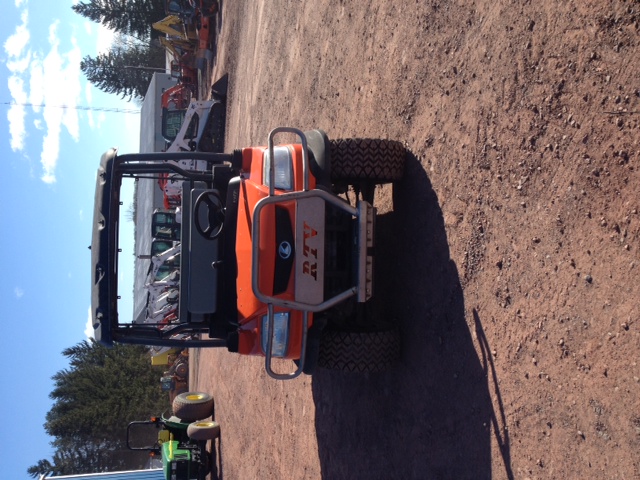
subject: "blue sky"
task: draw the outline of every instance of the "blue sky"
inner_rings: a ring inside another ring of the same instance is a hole
[[[6,198],[0,210],[1,242],[7,268],[0,278],[0,298],[5,309],[2,322],[4,358],[2,408],[4,415],[0,432],[1,449],[6,457],[2,477],[14,480],[27,479],[26,469],[42,458],[50,458],[53,452],[43,427],[45,416],[51,405],[52,375],[68,365],[60,351],[85,339],[90,302],[90,246],[95,176],[101,154],[114,145],[125,154],[139,149],[139,116],[135,114],[104,112],[100,108],[138,109],[136,105],[103,93],[88,83],[79,68],[81,57],[107,50],[112,38],[111,33],[71,11],[72,0],[12,0],[5,3],[0,21],[0,138],[3,170],[0,174]]]

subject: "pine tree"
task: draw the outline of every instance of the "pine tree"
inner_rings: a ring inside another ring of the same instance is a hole
[[[118,94],[129,99],[136,98],[144,98],[154,72],[160,69],[164,71],[165,59],[164,50],[154,45],[147,45],[136,42],[125,43],[121,41],[115,44],[107,54],[100,54],[95,58],[88,56],[84,57],[80,65],[81,69],[89,81],[105,92]]]

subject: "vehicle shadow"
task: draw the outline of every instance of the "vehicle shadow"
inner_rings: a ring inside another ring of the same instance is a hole
[[[403,351],[401,362],[391,371],[373,374],[356,374],[318,370],[311,381],[316,411],[316,430],[322,479],[359,478],[412,478],[479,479],[491,478],[490,438],[493,415],[485,366],[476,353],[472,337],[473,320],[466,321],[464,300],[457,267],[450,257],[443,218],[436,194],[419,160],[409,155],[404,180],[394,187],[394,211],[378,218],[376,240],[376,275],[375,294],[376,308],[397,324],[402,333]]]
[[[222,457],[222,436],[220,436],[215,440],[211,441],[209,447],[209,464],[211,472],[207,477],[208,480],[224,480]]]

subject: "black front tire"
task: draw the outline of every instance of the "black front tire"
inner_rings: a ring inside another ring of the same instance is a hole
[[[364,180],[377,184],[391,183],[401,179],[404,173],[405,158],[407,153],[405,147],[398,141],[379,139],[365,139],[353,138],[351,139],[342,139],[330,140],[331,176],[332,182],[345,182],[351,184],[358,184]]]

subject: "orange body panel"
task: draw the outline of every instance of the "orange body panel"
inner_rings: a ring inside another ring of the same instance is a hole
[[[239,336],[239,353],[243,354],[264,355],[261,345],[261,319],[267,312],[267,306],[255,297],[252,287],[252,223],[254,206],[262,199],[269,195],[269,188],[263,185],[263,158],[267,147],[243,148],[243,171],[238,210],[236,245],[236,254],[238,265],[236,284],[240,329]],[[261,227],[259,243],[260,255],[259,288],[264,294],[272,295],[275,264],[276,238],[275,206],[271,205],[263,209],[261,215]],[[299,359],[302,339],[302,311],[290,311],[289,341],[286,358]],[[303,190],[302,153],[301,145],[289,145],[293,153],[294,183],[294,191]],[[294,274],[293,271],[286,290],[278,298],[294,299]],[[295,201],[279,204],[287,209],[295,231]],[[310,174],[309,188],[315,188],[315,178]],[[312,324],[312,314],[309,314],[309,324]],[[276,307],[275,312],[286,311]],[[276,189],[276,195],[284,193]]]

